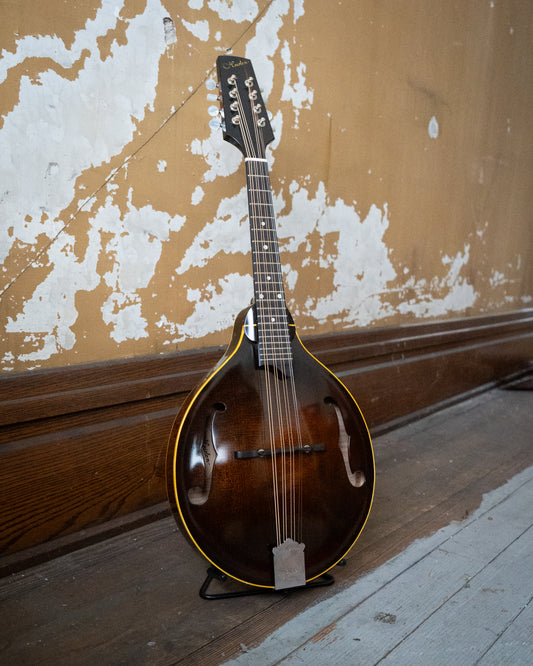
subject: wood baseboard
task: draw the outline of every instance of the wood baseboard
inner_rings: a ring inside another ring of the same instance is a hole
[[[3,493],[0,508],[0,553],[4,555],[4,572],[75,548],[161,514],[165,500],[164,459],[168,433],[183,398],[219,360],[222,348],[201,351],[10,375],[0,378],[0,481]],[[511,313],[323,336],[303,340],[308,349],[341,378],[356,398],[373,433],[395,427],[435,409],[506,380],[527,369],[533,357],[533,309]]]

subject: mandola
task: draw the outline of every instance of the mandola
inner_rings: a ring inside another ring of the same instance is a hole
[[[345,556],[356,541],[368,517],[374,492],[374,460],[370,436],[359,406],[339,379],[304,348],[286,306],[272,197],[265,149],[274,137],[250,60],[222,55],[217,60],[220,97],[225,119],[224,138],[241,150],[245,158],[254,288],[253,304],[237,316],[230,345],[215,368],[185,400],[171,432],[167,456],[167,484],[170,503],[180,529],[193,545],[222,573],[251,586],[279,589],[298,587],[322,576]]]

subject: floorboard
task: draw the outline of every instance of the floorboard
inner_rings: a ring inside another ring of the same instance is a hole
[[[169,517],[0,580],[0,662],[23,664],[188,664],[217,665],[236,658],[257,666],[251,655],[276,632],[318,606],[329,609],[342,601],[345,613],[358,613],[348,594],[355,584],[374,598],[369,576],[384,588],[367,624],[391,635],[386,647],[393,655],[414,649],[418,631],[422,645],[424,632],[438,642],[440,629],[458,610],[474,614],[484,598],[505,601],[505,610],[491,628],[485,641],[476,639],[475,659],[483,665],[501,663],[501,655],[515,654],[517,665],[526,653],[531,654],[531,622],[530,585],[518,585],[516,594],[506,577],[520,571],[514,558],[531,556],[530,532],[513,532],[512,520],[502,518],[501,528],[487,541],[475,531],[483,495],[501,487],[533,464],[531,433],[533,429],[532,393],[525,391],[494,390],[376,438],[377,487],[371,518],[343,568],[335,568],[335,583],[331,588],[217,601],[202,601],[197,592],[205,576],[206,563],[183,539]],[[391,566],[423,538],[435,548],[416,565],[433,577],[418,598],[415,565],[404,599],[411,614],[397,609],[401,601],[389,590]],[[287,659],[293,651],[323,645],[337,628],[323,612],[277,659]],[[457,575],[439,576],[440,568],[453,570],[453,562],[464,564]],[[434,583],[443,578],[448,586],[440,595]],[[363,648],[359,633],[348,644]],[[479,553],[486,564],[465,564],[476,561]],[[478,634],[484,638],[482,614]],[[418,620],[421,629],[411,631]]]
[[[301,664],[321,666],[325,663],[348,663],[417,665],[458,663],[473,664],[487,652],[497,636],[502,635],[531,599],[532,587],[529,572],[533,571],[533,519],[530,508],[533,504],[533,467],[530,467],[506,487],[487,496],[480,510],[464,522],[442,529],[434,536],[416,542],[399,556],[343,592],[328,604],[320,603],[280,629],[265,645],[234,660],[231,664]]]

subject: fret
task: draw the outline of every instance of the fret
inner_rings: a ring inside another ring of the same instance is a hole
[[[288,331],[284,332],[285,331],[278,331],[277,329],[273,329],[266,332],[265,338],[265,342],[270,342],[273,344],[281,344],[290,339]]]
[[[269,275],[275,274],[275,271],[278,270],[280,271],[279,279],[281,279],[281,266],[279,261],[270,261],[266,258],[259,262],[253,261],[254,267],[256,267],[260,262],[261,268],[265,269],[263,272]]]

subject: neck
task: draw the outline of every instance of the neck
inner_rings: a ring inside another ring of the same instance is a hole
[[[291,361],[291,355],[284,289],[270,182],[266,159],[256,159],[246,158],[246,165],[248,200],[252,253],[254,289],[259,360],[260,365],[273,365],[281,369],[286,361]]]

